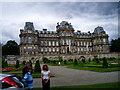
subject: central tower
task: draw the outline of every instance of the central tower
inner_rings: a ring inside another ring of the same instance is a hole
[[[75,45],[74,40],[74,29],[71,24],[72,23],[68,23],[67,21],[63,21],[59,24],[58,22],[56,27],[57,31],[57,32],[60,38],[59,41],[60,39],[59,43],[60,41],[60,47],[61,45],[60,50],[61,50],[60,53],[63,54],[69,54],[73,52],[73,46]]]

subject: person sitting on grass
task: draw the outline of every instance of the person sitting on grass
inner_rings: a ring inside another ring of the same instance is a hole
[[[30,89],[31,90],[32,90],[33,86],[33,79],[32,74],[31,74],[33,70],[31,69],[33,68],[29,68],[28,67],[27,72],[24,77],[24,80],[27,84]]]

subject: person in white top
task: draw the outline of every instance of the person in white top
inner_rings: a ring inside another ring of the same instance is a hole
[[[47,65],[43,65],[43,69],[42,67],[43,70],[41,72],[42,84],[43,90],[50,90],[50,71]]]

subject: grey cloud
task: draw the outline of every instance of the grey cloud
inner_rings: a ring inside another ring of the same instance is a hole
[[[31,2],[26,2],[28,3],[22,2],[23,3],[18,2],[20,3],[3,3],[2,11],[3,19],[3,24],[7,24],[6,25],[3,29],[3,35],[7,38],[12,38],[18,41],[19,43],[19,29],[24,27],[24,23],[28,21],[30,21],[34,23],[35,29],[40,30],[42,30],[42,28],[46,28],[49,30],[55,30],[56,23],[61,21],[66,20],[72,24],[75,29],[79,29],[82,31],[87,31],[85,30],[91,31],[89,30],[93,31],[94,30],[91,30],[98,26],[95,25],[100,25],[106,28],[106,30],[112,30],[110,31],[106,31],[109,32],[111,38],[115,38],[114,36],[117,32],[117,15],[118,17],[117,8],[117,3],[111,2],[44,2],[39,2],[35,3]],[[113,29],[115,30],[115,34],[112,32],[114,32]],[[9,33],[11,29],[12,29],[11,33]],[[14,29],[16,33],[13,32]],[[9,27],[9,29],[7,28],[5,27]],[[6,40],[5,38],[4,42]],[[114,35],[112,35],[113,33]],[[10,25],[7,25],[8,24]]]

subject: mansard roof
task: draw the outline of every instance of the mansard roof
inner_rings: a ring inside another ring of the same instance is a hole
[[[104,29],[102,29],[104,28],[99,26],[95,28],[94,31],[95,34],[105,33]]]

